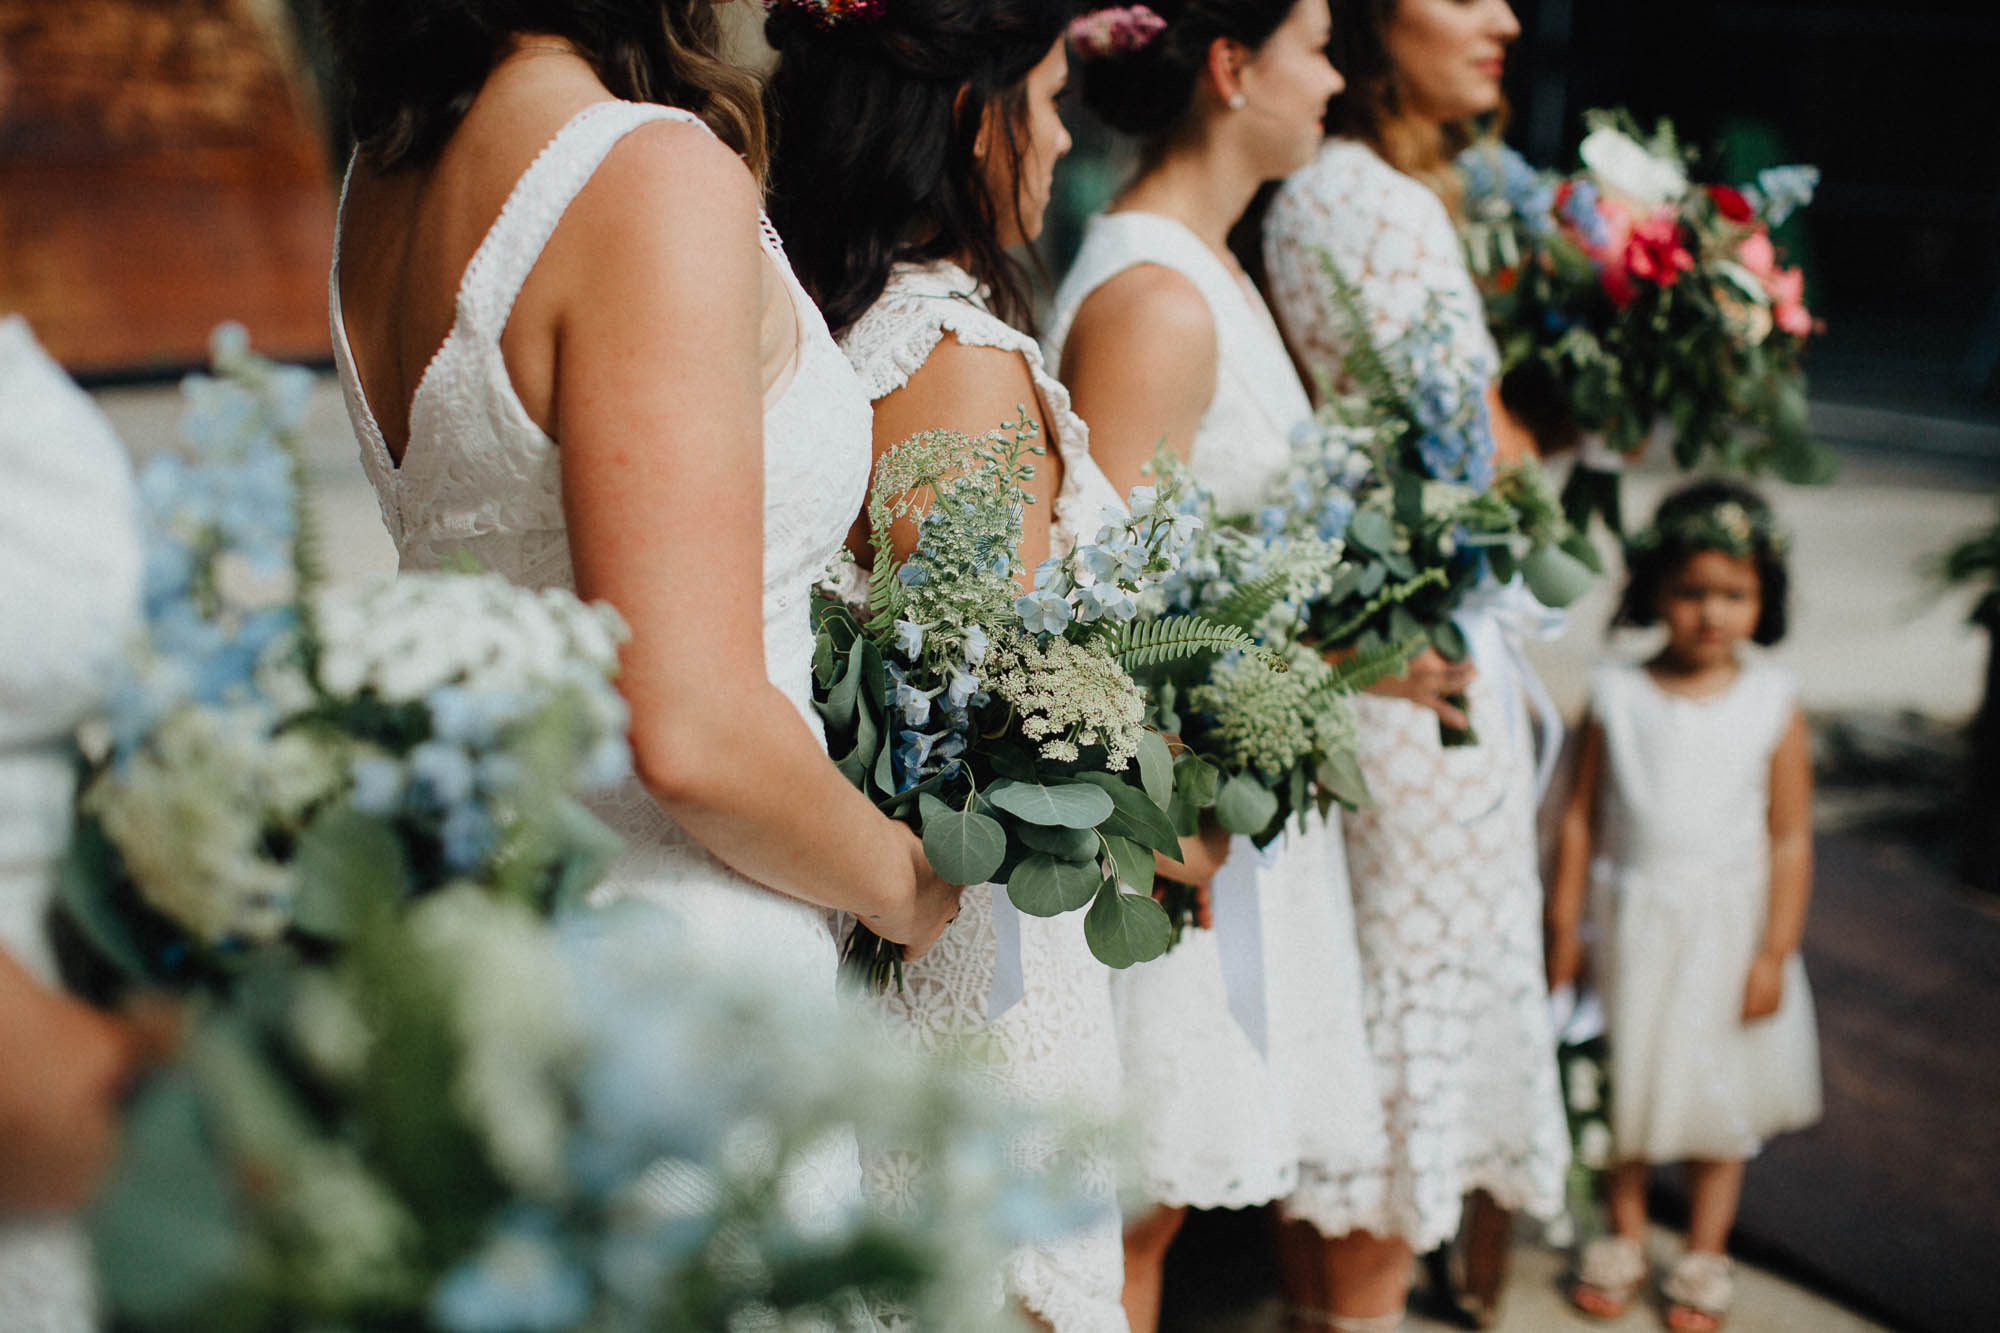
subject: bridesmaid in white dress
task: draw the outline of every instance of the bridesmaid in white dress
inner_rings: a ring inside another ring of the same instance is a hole
[[[772,206],[791,252],[875,402],[874,436],[878,452],[925,428],[991,431],[1024,410],[1043,432],[1022,554],[1028,567],[1094,533],[1102,512],[1121,500],[1088,455],[1086,432],[1031,336],[1002,316],[1025,313],[1018,280],[1003,251],[1038,234],[1055,161],[1070,145],[1054,104],[1067,76],[1060,0],[982,0],[954,5],[892,4],[878,15],[822,22],[796,4],[777,5],[766,29],[781,58],[770,90],[779,130]],[[966,890],[963,914],[928,956],[904,969],[903,989],[879,997],[884,1023],[925,1052],[970,1049],[998,1099],[1070,1109],[1107,1124],[1119,1108],[1119,1065],[1106,968],[1089,953],[1075,913],[1047,920],[1015,914],[1002,889],[986,884]],[[1008,1297],[1055,1333],[1122,1333],[1121,1264],[1110,1155],[1097,1150],[1063,1154],[1036,1138],[1015,1145],[1016,1165],[1065,1174],[1102,1204],[1088,1226],[1014,1251],[1002,1276]],[[863,1155],[864,1185],[893,1208],[924,1162],[887,1148]],[[1018,989],[1005,981],[1018,958]]]
[[[102,703],[105,684],[137,619],[140,563],[134,494],[127,456],[100,413],[42,350],[21,318],[0,318],[0,645],[0,1126],[0,1325],[12,1333],[86,1333],[97,1326],[88,1252],[81,1231],[55,1213],[80,1204],[110,1159],[115,1139],[115,1100],[137,1046],[123,1023],[57,995],[44,915],[56,866],[70,829],[75,726]]]
[[[1335,1328],[1394,1328],[1407,1296],[1410,1254],[1440,1246],[1459,1230],[1463,1196],[1480,1190],[1500,1205],[1545,1217],[1559,1210],[1568,1149],[1544,991],[1539,922],[1542,894],[1534,845],[1534,762],[1512,717],[1518,704],[1497,687],[1508,652],[1493,625],[1469,632],[1480,673],[1468,686],[1481,737],[1477,746],[1440,748],[1438,718],[1456,713],[1437,698],[1460,684],[1436,663],[1357,702],[1362,759],[1377,805],[1346,821],[1371,1035],[1391,1152],[1350,1171],[1306,1171],[1287,1211],[1340,1238],[1327,1254],[1328,1303]],[[1470,378],[1491,382],[1499,363],[1445,203],[1424,181],[1448,179],[1447,127],[1498,105],[1504,54],[1519,27],[1504,0],[1393,0],[1341,8],[1330,52],[1349,77],[1349,91],[1329,108],[1330,141],[1278,191],[1265,224],[1264,248],[1273,307],[1300,362],[1337,373],[1347,346],[1319,260],[1327,254],[1360,290],[1379,338],[1394,339],[1440,298],[1451,344]],[[1467,1294],[1478,1316],[1490,1318],[1505,1254],[1506,1218],[1490,1209],[1475,1213]],[[1490,394],[1501,457],[1518,456],[1525,440]]]
[[[604,813],[629,844],[599,894],[644,896],[676,911],[699,946],[834,1000],[837,959],[829,911],[848,910],[920,953],[955,911],[958,890],[936,879],[911,832],[877,812],[828,762],[810,705],[809,585],[841,542],[869,468],[867,402],[760,216],[754,168],[761,158],[759,107],[745,78],[715,58],[716,17],[706,0],[630,6],[625,29],[606,32],[605,6],[551,0],[535,7],[535,31],[507,31],[492,16],[522,5],[424,2],[402,7],[333,4],[331,28],[352,89],[357,141],[330,290],[336,360],[363,458],[406,570],[435,568],[463,552],[526,586],[567,586],[615,605],[632,627],[621,668],[637,776]],[[831,1211],[853,1187],[852,1146],[844,1186],[837,1162],[818,1164],[794,1186],[807,1215]]]
[[[1311,408],[1268,310],[1227,248],[1228,234],[1260,185],[1300,167],[1319,145],[1323,107],[1342,82],[1324,54],[1330,24],[1327,0],[1155,0],[1158,30],[1116,25],[1109,10],[1085,16],[1072,31],[1086,103],[1111,126],[1141,139],[1141,171],[1105,214],[1095,217],[1057,297],[1050,336],[1079,411],[1093,423],[1093,454],[1119,486],[1137,485],[1160,440],[1182,456],[1227,513],[1254,510],[1289,460],[1288,432]],[[1308,829],[1289,831],[1268,866],[1245,837],[1200,855],[1200,840],[1186,840],[1182,866],[1162,861],[1161,872],[1185,880],[1213,874],[1216,850],[1229,857],[1213,888],[1219,931],[1190,929],[1171,953],[1114,978],[1129,1103],[1143,1130],[1140,1189],[1152,1209],[1127,1227],[1125,1304],[1136,1331],[1158,1326],[1163,1260],[1188,1208],[1258,1206],[1292,1193],[1301,1159],[1332,1166],[1380,1154],[1380,1116],[1362,1022],[1360,971],[1339,825],[1313,818]],[[1257,985],[1266,1029],[1250,1036],[1231,1009],[1224,957],[1262,959]],[[1249,946],[1222,939],[1232,930],[1249,935]]]

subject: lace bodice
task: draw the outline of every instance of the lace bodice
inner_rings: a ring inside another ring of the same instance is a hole
[[[401,467],[393,463],[359,381],[340,313],[338,244],[330,296],[336,365],[367,470],[405,569],[434,569],[462,552],[525,586],[574,586],[562,500],[558,443],[535,425],[515,394],[499,343],[514,300],[568,206],[618,140],[641,125],[662,119],[707,128],[679,108],[609,101],[588,107],[567,123],[524,173],[463,275],[453,327],[420,381],[411,405],[410,436]],[[862,504],[870,462],[870,417],[866,398],[765,223],[760,241],[790,295],[801,333],[794,368],[764,408],[763,645],[769,677],[817,733],[811,705],[809,593]],[[627,841],[627,851],[597,890],[599,898],[638,894],[660,901],[681,913],[697,943],[831,990],[835,965],[830,926],[820,910],[757,886],[728,870],[669,821],[635,780],[597,809]]]
[[[1036,340],[1000,319],[987,305],[986,293],[968,272],[950,261],[897,265],[881,296],[839,340],[872,402],[904,386],[947,332],[966,346],[994,347],[1019,353],[1026,362],[1065,472],[1053,509],[1052,554],[1064,554],[1082,538],[1093,534],[1105,506],[1122,506],[1124,501],[1089,454],[1087,425],[1074,413],[1067,388],[1051,373]]]
[[[1256,291],[1181,223],[1158,214],[1130,211],[1099,215],[1090,221],[1081,249],[1058,291],[1050,331],[1052,358],[1057,361],[1078,308],[1095,289],[1129,268],[1150,263],[1178,272],[1198,287],[1215,324],[1218,359],[1215,393],[1198,426],[1191,461],[1194,475],[1215,494],[1220,513],[1252,511],[1289,461],[1289,431],[1312,410],[1273,319]]]
[[[1310,163],[1287,179],[1274,198],[1265,222],[1263,246],[1273,310],[1300,363],[1341,383],[1341,363],[1350,347],[1340,331],[1320,256],[1325,253],[1359,289],[1378,341],[1392,341],[1424,316],[1429,298],[1436,293],[1458,356],[1479,383],[1496,377],[1500,358],[1484,319],[1484,309],[1447,209],[1434,191],[1388,164],[1367,145],[1353,139],[1331,139]]]
[[[102,701],[111,669],[137,619],[141,563],[134,492],[125,452],[101,414],[41,349],[22,319],[0,319],[0,532],[0,753],[0,947],[47,982],[54,972],[42,921],[54,867],[68,836],[74,783],[69,741],[78,722]],[[0,1324],[19,1333],[90,1333],[97,1325],[87,1249],[79,1231],[63,1221],[0,1219]]]
[[[966,889],[959,915],[925,957],[904,967],[903,988],[880,997],[878,1010],[889,1027],[926,1054],[978,1051],[978,1068],[1001,1099],[1080,1111],[1099,1125],[1115,1120],[1120,1100],[1120,1067],[1111,1011],[1108,970],[1089,953],[1078,913],[1042,919],[1013,913],[991,884]],[[1061,553],[1094,530],[1103,509],[1123,504],[1088,452],[1087,429],[1071,408],[1068,392],[1048,371],[1035,341],[991,313],[971,276],[954,264],[899,265],[882,295],[841,340],[872,401],[905,385],[947,333],[967,345],[1014,350],[1026,360],[1065,468],[1053,515],[1052,548]],[[1053,1141],[1036,1135],[1010,1145],[1014,1165],[1073,1178],[1103,1208],[1100,1220],[1076,1233],[1021,1247],[1010,1256],[1004,1278],[1008,1293],[1058,1333],[1127,1333],[1121,1301],[1123,1263],[1110,1152],[1059,1153]],[[889,1148],[863,1153],[864,1184],[877,1201],[893,1209],[909,1198],[916,1175],[928,1168],[919,1156]],[[997,1018],[988,1018],[1003,921],[1018,934],[1023,988],[1020,1000]]]

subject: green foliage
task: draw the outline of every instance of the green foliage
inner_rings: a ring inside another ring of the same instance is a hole
[[[1253,647],[1254,643],[1249,634],[1233,625],[1220,623],[1203,616],[1167,616],[1154,621],[1140,620],[1122,622],[1105,634],[1105,642],[1118,664],[1128,670],[1137,670],[1195,656],[1203,653]]]

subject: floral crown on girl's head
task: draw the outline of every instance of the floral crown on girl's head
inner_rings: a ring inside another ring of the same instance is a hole
[[[783,10],[802,15],[823,28],[830,28],[852,21],[872,21],[882,17],[885,7],[885,0],[768,0],[769,7],[775,10]]]
[[[1097,59],[1132,53],[1145,48],[1166,28],[1168,22],[1144,3],[1098,9],[1081,15],[1071,22],[1067,30],[1068,41],[1083,59]]]
[[[1736,499],[1723,499],[1712,505],[1668,516],[1665,520],[1634,533],[1626,545],[1635,553],[1653,552],[1669,543],[1683,550],[1715,550],[1739,559],[1764,552],[1783,557],[1789,548],[1790,539],[1769,511],[1753,511]]]

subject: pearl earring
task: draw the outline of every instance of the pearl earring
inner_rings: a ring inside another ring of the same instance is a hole
[[[1237,91],[1228,98],[1227,105],[1230,110],[1242,110],[1247,104],[1247,98],[1243,92]]]

